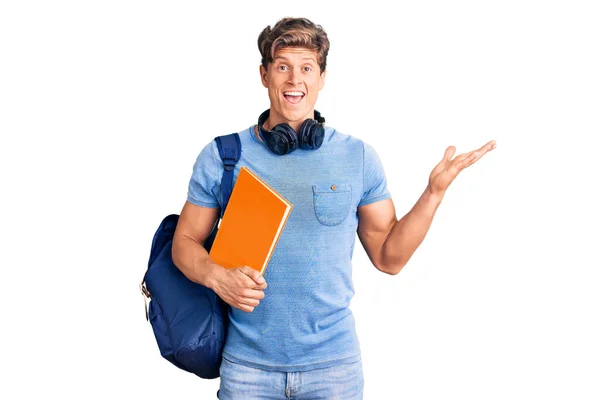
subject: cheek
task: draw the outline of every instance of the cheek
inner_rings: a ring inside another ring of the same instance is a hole
[[[311,89],[316,90],[314,89],[319,90],[321,86],[321,81],[320,77],[316,76],[314,77],[312,77],[306,80],[306,82]]]
[[[310,88],[310,92],[311,96],[316,96],[320,90],[321,89],[320,84],[321,83],[317,81],[309,86]]]
[[[274,98],[276,98],[278,96],[277,89],[272,86],[270,86],[268,90],[269,96],[269,97]]]
[[[283,84],[285,84],[285,82],[281,82],[281,80],[273,79],[273,78],[268,82],[268,86],[269,92],[271,92],[276,93]]]

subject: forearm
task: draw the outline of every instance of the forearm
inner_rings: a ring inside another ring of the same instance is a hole
[[[212,288],[217,274],[221,273],[223,268],[212,261],[207,251],[201,244],[189,237],[185,236],[175,237],[173,242],[172,253],[173,260],[175,264],[187,278],[208,288]]]
[[[390,274],[396,274],[405,266],[425,237],[430,227],[436,211],[441,202],[443,195],[433,195],[428,187],[413,207],[405,216],[395,223],[383,244],[381,257],[383,269]]]

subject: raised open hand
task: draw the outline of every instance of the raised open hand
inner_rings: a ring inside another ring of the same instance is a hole
[[[485,154],[496,147],[496,142],[491,140],[480,148],[467,153],[460,154],[453,159],[452,158],[456,150],[454,146],[449,146],[446,150],[443,158],[435,167],[431,173],[429,179],[428,189],[435,195],[443,196],[448,187],[460,172],[465,168],[473,164]]]

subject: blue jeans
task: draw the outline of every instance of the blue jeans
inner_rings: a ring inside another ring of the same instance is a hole
[[[237,364],[223,358],[220,370],[220,386],[217,397],[221,400],[326,400],[362,400],[364,381],[361,360],[336,366],[300,372],[279,372],[267,371]]]

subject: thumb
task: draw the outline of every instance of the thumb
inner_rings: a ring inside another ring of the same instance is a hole
[[[243,266],[242,268],[241,266],[241,271],[252,279],[258,284],[262,284],[266,282],[265,281],[264,277],[260,274],[260,272],[248,266]]]
[[[449,146],[446,150],[444,156],[444,160],[446,161],[450,161],[456,150],[457,149],[453,146]]]

